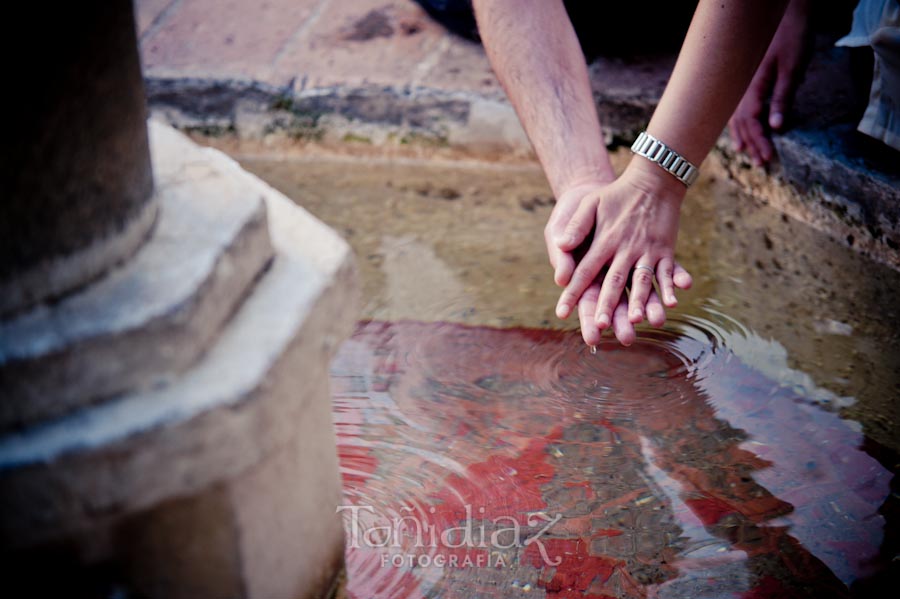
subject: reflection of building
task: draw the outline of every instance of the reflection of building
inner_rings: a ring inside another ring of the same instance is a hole
[[[390,582],[407,588],[439,588],[444,596],[507,596],[513,584],[541,587],[551,596],[707,596],[730,591],[745,596],[847,596],[846,587],[818,555],[827,546],[840,553],[856,578],[867,572],[857,558],[876,555],[882,529],[877,511],[886,494],[888,473],[849,442],[849,427],[832,414],[807,415],[784,390],[771,393],[774,385],[722,351],[703,367],[715,372],[716,384],[700,380],[707,372],[690,370],[667,349],[667,340],[587,355],[576,335],[545,331],[480,329],[446,325],[373,323],[363,326],[339,357],[334,369],[339,437],[347,498],[389,511],[410,503],[440,529],[457,526],[474,508],[476,528],[503,514],[524,519],[530,512],[565,515],[541,538],[549,554],[564,557],[558,567],[543,564],[534,544],[514,551],[505,568],[457,568],[378,571],[354,585],[354,568],[367,570],[380,550],[363,548],[348,553],[351,590],[362,596],[389,596]],[[752,438],[722,419],[750,407],[767,430]],[[844,511],[845,527],[828,527],[811,515],[822,509]],[[852,465],[808,466],[833,454],[859,455]],[[813,426],[805,434],[823,436],[818,444],[792,437],[797,418]],[[770,441],[782,444],[769,461],[761,457]],[[862,464],[874,469],[869,475],[858,469]],[[794,479],[778,480],[779,473],[787,473]],[[712,397],[697,387],[721,393]],[[795,506],[778,497],[789,494]],[[798,463],[807,471],[795,476]],[[773,481],[769,490],[758,481]],[[868,495],[856,493],[868,484]],[[843,484],[844,493],[830,493]]]
[[[148,135],[131,0],[16,6],[9,18],[26,36],[3,38],[11,105],[1,158],[3,200],[0,204],[0,554],[6,592],[21,596],[280,597],[317,596],[331,585],[342,561],[342,530],[333,510],[340,493],[326,374],[330,354],[354,317],[350,296],[354,281],[349,249],[330,231],[219,153],[202,150],[164,125],[151,124]]]

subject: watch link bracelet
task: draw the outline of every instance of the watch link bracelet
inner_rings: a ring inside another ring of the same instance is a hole
[[[631,148],[632,152],[656,163],[688,187],[695,182],[699,175],[699,171],[694,165],[668,146],[645,131],[638,136]]]

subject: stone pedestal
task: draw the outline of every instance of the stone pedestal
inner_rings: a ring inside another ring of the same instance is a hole
[[[327,378],[331,355],[355,322],[355,278],[350,248],[328,228],[218,151],[199,148],[166,125],[150,123],[150,135],[160,219],[150,238],[133,257],[99,281],[51,306],[43,305],[0,323],[0,374],[9,384],[0,413],[0,569],[8,586],[24,591],[107,595],[118,589],[133,597],[318,597],[329,588],[343,560],[343,530],[336,507],[340,502],[340,484]]]
[[[165,125],[146,122],[131,0],[89,0],[81,3],[16,5],[8,21],[26,32],[26,41],[4,36],[3,45],[21,44],[27,59],[11,65],[5,75],[15,88],[0,157],[0,527],[0,571],[6,595],[76,597],[321,597],[330,590],[343,563],[343,529],[337,510],[341,491],[328,385],[328,365],[338,343],[350,332],[356,317],[354,264],[349,246],[328,228],[218,151],[202,149]]]
[[[4,77],[10,89],[3,100],[5,119],[0,155],[0,316],[21,310],[84,285],[134,253],[147,237],[156,215],[146,127],[145,101],[130,0],[89,1],[68,3],[16,3],[5,17],[11,28],[0,42],[0,54],[4,59]]]

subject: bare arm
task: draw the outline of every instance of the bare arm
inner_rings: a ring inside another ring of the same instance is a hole
[[[603,140],[590,86],[586,64],[577,38],[561,0],[473,0],[480,34],[493,68],[517,112],[557,197],[561,196],[567,189],[582,182],[599,180],[610,181],[615,178]]]
[[[787,0],[700,0],[670,81],[648,127],[650,133],[698,165],[709,151],[744,92],[769,43],[783,13]],[[579,245],[597,224],[591,247],[578,265],[560,299],[557,312],[562,317],[566,317],[604,266],[608,267],[599,296],[595,317],[599,330],[609,327],[633,267],[643,264],[654,269],[666,306],[675,306],[672,282],[679,286],[674,263],[674,250],[684,186],[673,177],[644,158],[634,157],[623,175],[599,194],[584,198],[559,241],[560,250],[570,251]],[[633,322],[640,322],[644,315],[644,306],[651,293],[653,276],[649,270],[641,268],[633,276],[628,317]]]
[[[562,286],[569,280],[576,266],[572,253],[560,250],[554,240],[561,235],[584,195],[613,181],[615,177],[604,143],[589,81],[586,63],[577,38],[561,0],[473,0],[480,34],[493,68],[511,101],[543,167],[557,201],[543,234],[549,258],[555,269],[554,279]]]
[[[758,0],[751,2],[736,0],[701,0],[699,4],[669,83],[648,127],[649,132],[670,144],[692,162],[699,164],[710,150],[745,91],[771,40],[784,12],[787,0]]]

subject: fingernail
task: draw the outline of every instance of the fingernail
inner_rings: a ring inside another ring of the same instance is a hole
[[[667,301],[670,303],[677,303],[677,300],[674,294],[670,293],[667,296]]]
[[[781,127],[783,123],[783,114],[775,112],[771,114],[769,119],[769,123],[771,127],[777,129]]]
[[[561,319],[565,319],[568,315],[569,311],[569,306],[561,302],[556,309],[556,316]]]
[[[632,310],[631,314],[633,318],[642,318],[642,313],[640,309],[636,308]]]
[[[597,325],[600,329],[604,329],[610,327],[609,317],[605,314],[601,314],[597,316],[596,321]]]

